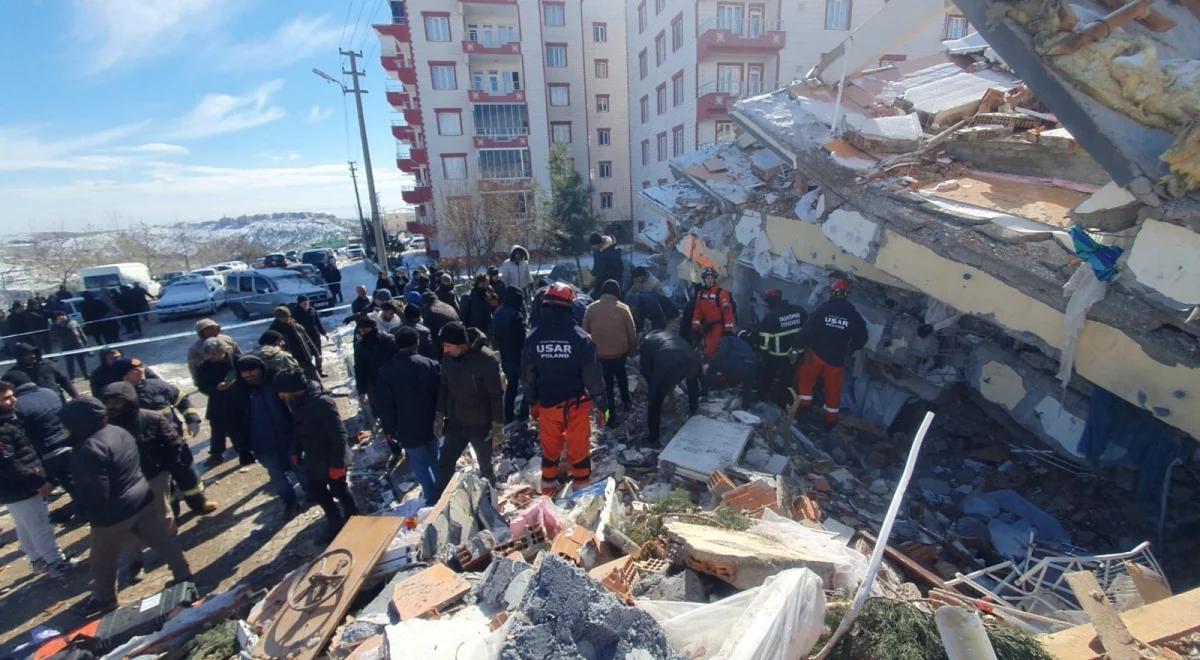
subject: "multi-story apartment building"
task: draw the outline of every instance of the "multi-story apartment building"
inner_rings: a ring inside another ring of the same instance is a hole
[[[711,142],[734,140],[736,131],[727,113],[738,98],[766,93],[803,76],[828,52],[838,47],[852,32],[888,3],[884,0],[626,0],[632,185],[635,190],[665,183],[672,178],[668,161]],[[951,6],[944,21],[928,21],[917,31],[894,35],[897,41],[880,53],[880,61],[899,60],[937,53],[941,40],[965,36],[966,23]],[[863,42],[861,48],[878,49],[884,44]],[[642,202],[635,202],[635,217],[643,211]]]
[[[593,205],[602,222],[630,221],[632,213],[627,96],[625,15],[620,2],[594,0],[392,0],[392,23],[374,26],[381,39],[382,66],[394,81],[386,95],[398,115],[391,129],[397,141],[397,166],[414,177],[415,185],[402,196],[417,213],[411,230],[428,235],[434,248],[453,255],[456,247],[437,237],[439,221],[461,204],[481,209],[499,208],[509,212],[519,227],[534,202],[534,190],[550,190],[548,159],[553,144],[565,144],[579,171],[594,186]],[[504,202],[489,206],[487,199]]]

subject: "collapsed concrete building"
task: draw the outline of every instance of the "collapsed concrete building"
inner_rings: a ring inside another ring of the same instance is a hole
[[[1200,200],[1200,18],[1194,5],[1142,0],[1108,14],[1118,2],[958,0],[978,32],[946,44],[940,56],[874,65],[889,36],[912,20],[893,2],[801,80],[767,95],[740,100],[729,114],[740,130],[736,142],[715,144],[671,162],[676,181],[641,191],[660,213],[647,221],[639,239],[666,254],[666,272],[690,282],[704,266],[717,266],[738,302],[740,324],[750,326],[762,308],[755,294],[771,287],[812,308],[831,272],[848,273],[858,282],[852,299],[871,326],[869,344],[843,394],[859,415],[887,427],[906,400],[940,401],[951,389],[965,387],[1002,421],[1014,421],[1064,454],[1091,457],[1110,450],[1099,427],[1084,441],[1089,418],[1116,406],[1180,456],[1188,455],[1200,430]]]

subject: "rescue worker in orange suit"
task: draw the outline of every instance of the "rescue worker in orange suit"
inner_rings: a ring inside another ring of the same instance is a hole
[[[725,334],[734,335],[735,313],[731,294],[717,285],[718,273],[713,267],[703,269],[702,276],[703,285],[698,291],[692,316],[692,333],[702,344],[704,357],[709,360],[717,353],[721,339]]]
[[[837,424],[846,361],[852,353],[865,346],[867,339],[866,322],[847,299],[850,289],[850,282],[839,277],[829,284],[830,299],[815,309],[801,331],[800,343],[810,349],[807,358],[800,368],[797,379],[797,391],[800,408],[810,408],[813,404],[813,391],[818,378],[822,380],[824,387],[824,415],[826,423],[831,426]]]
[[[538,325],[524,342],[522,361],[522,378],[526,397],[533,402],[532,415],[538,424],[542,453],[541,492],[552,497],[558,490],[559,462],[565,446],[570,475],[576,488],[589,485],[591,472],[590,442],[591,430],[589,419],[595,413],[597,425],[603,425],[606,406],[604,384],[595,346],[588,334],[577,325],[572,314],[575,292],[568,284],[555,283],[545,291]]]
[[[769,309],[758,326],[756,334],[761,361],[757,395],[759,400],[779,403],[785,400],[775,388],[782,381],[784,390],[795,382],[795,367],[791,352],[800,349],[800,333],[808,317],[804,309],[785,300],[780,289],[770,289],[761,296]]]

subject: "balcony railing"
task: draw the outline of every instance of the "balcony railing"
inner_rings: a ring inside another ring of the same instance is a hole
[[[529,135],[529,125],[522,126],[505,126],[499,127],[475,126],[475,135],[479,137],[486,137],[498,141],[508,141]]]
[[[467,40],[462,41],[462,48],[465,53],[470,54],[493,55],[520,55],[522,51],[520,41],[503,41],[499,39],[488,39],[479,41]]]
[[[782,50],[787,40],[782,21],[752,20],[726,20],[715,17],[702,22],[699,28],[697,40],[697,57],[703,59],[719,53],[736,52],[766,52]]]
[[[779,85],[775,82],[739,80],[711,80],[701,84],[698,93],[698,97],[710,94],[722,94],[736,98],[760,95],[775,90]]]
[[[724,31],[732,36],[743,39],[758,39],[765,36],[771,32],[784,32],[783,20],[762,20],[750,19],[724,20],[718,17],[712,17],[701,23],[698,30],[698,34],[702,35],[709,31],[716,30]]]

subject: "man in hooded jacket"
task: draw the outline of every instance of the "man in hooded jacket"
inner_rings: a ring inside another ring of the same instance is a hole
[[[289,308],[283,304],[274,309],[275,321],[270,325],[269,329],[281,334],[286,344],[286,349],[299,364],[306,377],[312,380],[319,380],[319,374],[315,356],[317,352],[307,334],[294,319]]]
[[[35,346],[25,343],[16,343],[17,362],[7,373],[18,371],[23,372],[37,385],[54,391],[59,397],[64,399],[67,394],[72,398],[78,397],[78,393],[71,380],[67,377],[52,364],[43,360],[40,351]]]
[[[281,399],[271,390],[266,365],[259,357],[251,355],[240,358],[236,363],[238,379],[230,390],[230,429],[235,445],[251,448],[254,458],[269,472],[269,486],[283,501],[285,519],[290,519],[299,513],[299,499],[288,475],[302,482],[302,474],[291,458],[295,453],[294,425],[291,413]]]
[[[71,495],[74,491],[70,467],[70,447],[59,417],[63,404],[62,399],[50,389],[38,386],[23,372],[11,372],[4,377],[12,386],[17,400],[15,410],[17,416],[24,426],[27,436],[45,468],[47,476],[54,484],[60,486]],[[64,507],[65,513],[54,517],[58,523],[70,519],[71,507]]]
[[[82,514],[90,525],[91,547],[90,563],[93,576],[92,595],[77,611],[91,617],[117,608],[116,574],[119,552],[136,538],[150,546],[171,569],[174,583],[192,580],[191,569],[168,522],[152,504],[154,496],[142,472],[136,440],[124,429],[108,424],[106,409],[100,401],[86,395],[66,403],[60,417],[72,444],[72,468]]]
[[[217,338],[229,353],[240,355],[242,351],[236,341],[231,337],[221,333],[221,325],[215,321],[206,318],[195,322],[194,329],[198,339],[190,345],[187,352],[187,360],[189,371],[195,385],[196,369],[206,358],[203,347],[206,340],[210,338]]]
[[[502,263],[499,269],[500,278],[507,286],[516,288],[521,291],[523,295],[527,295],[532,285],[532,278],[529,263],[529,253],[523,246],[514,244],[510,249],[509,258]]]

